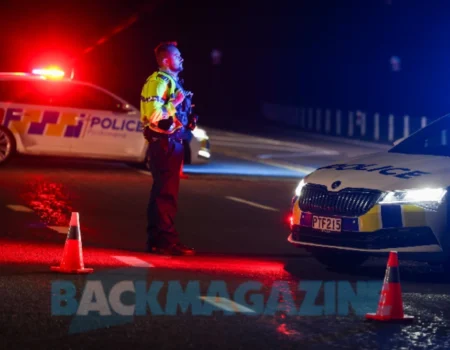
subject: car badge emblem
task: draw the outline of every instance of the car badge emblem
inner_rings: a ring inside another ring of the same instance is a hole
[[[332,183],[331,188],[334,189],[335,189],[341,185],[341,181],[336,181]]]

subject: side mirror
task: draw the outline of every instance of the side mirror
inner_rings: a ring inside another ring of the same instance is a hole
[[[405,137],[398,139],[394,141],[393,145],[395,146],[397,145],[406,139],[406,137]]]

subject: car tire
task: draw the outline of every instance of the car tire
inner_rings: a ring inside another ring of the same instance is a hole
[[[318,262],[332,270],[341,271],[349,271],[358,269],[368,258],[366,255],[362,254],[347,252],[339,252],[327,250],[314,250],[310,252]]]
[[[0,166],[7,164],[15,153],[16,153],[16,143],[15,139],[13,135],[9,130],[5,128],[0,126]]]

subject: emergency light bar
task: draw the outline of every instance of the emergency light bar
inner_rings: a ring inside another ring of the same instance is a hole
[[[57,68],[45,68],[47,69],[35,68],[37,69],[33,69],[32,72],[33,74],[40,75],[52,78],[60,78],[64,77],[65,73],[61,70]]]

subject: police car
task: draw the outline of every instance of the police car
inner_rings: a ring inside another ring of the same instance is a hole
[[[0,165],[4,164],[16,153],[32,155],[64,156],[123,161],[141,164],[148,167],[148,145],[143,136],[139,110],[112,93],[98,86],[64,77],[64,72],[55,68],[33,70],[32,73],[0,73]],[[196,128],[190,143],[186,145],[185,164],[203,163],[210,158],[210,146],[208,136],[204,130]]]
[[[398,251],[399,257],[408,260],[424,261],[434,264],[442,264],[446,268],[450,267],[450,122],[450,114],[437,120],[406,138],[395,142],[393,147],[388,151],[354,158],[319,168],[301,180],[296,189],[291,204],[292,213],[288,241],[295,246],[306,248],[317,260],[325,265],[336,268],[350,268],[360,265],[370,256],[383,256],[391,251]]]

